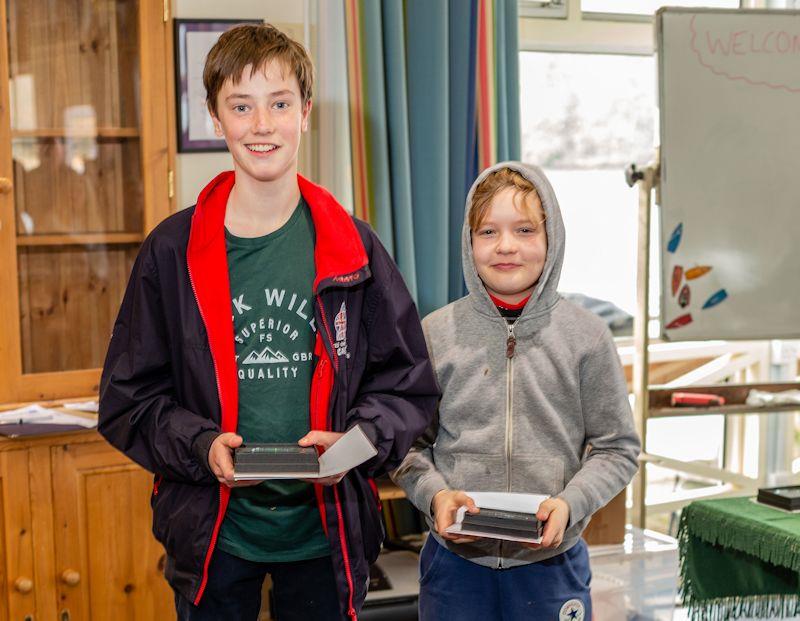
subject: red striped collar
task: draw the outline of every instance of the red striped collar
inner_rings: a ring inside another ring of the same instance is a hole
[[[514,304],[503,300],[489,293],[488,295],[494,304],[499,308],[506,310],[519,310],[523,308],[529,300],[531,296],[528,296],[518,303]]]

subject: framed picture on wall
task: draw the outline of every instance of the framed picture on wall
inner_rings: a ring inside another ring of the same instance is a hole
[[[203,73],[206,56],[221,34],[238,24],[249,23],[264,23],[260,20],[202,19],[175,19],[174,24],[174,35],[177,119],[177,152],[211,152],[227,150],[225,142],[214,134],[214,128],[206,106]]]

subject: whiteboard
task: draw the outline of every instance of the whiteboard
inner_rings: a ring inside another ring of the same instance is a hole
[[[662,9],[655,16],[659,72],[661,271],[661,300],[662,336],[672,340],[800,338],[800,12],[725,10]]]

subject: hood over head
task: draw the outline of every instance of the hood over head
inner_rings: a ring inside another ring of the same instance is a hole
[[[565,244],[565,230],[558,202],[550,182],[542,170],[535,165],[514,161],[506,161],[494,165],[484,170],[474,182],[467,196],[462,234],[462,262],[465,281],[475,307],[481,314],[500,315],[490,298],[477,272],[472,251],[471,234],[468,219],[469,210],[476,187],[490,174],[502,168],[509,168],[519,173],[532,183],[540,198],[545,215],[545,227],[548,245],[543,271],[521,316],[519,321],[546,313],[560,300],[557,291],[563,261]]]

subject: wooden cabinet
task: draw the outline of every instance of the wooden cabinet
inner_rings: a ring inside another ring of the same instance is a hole
[[[0,403],[43,400],[95,393],[113,323],[137,250],[146,233],[172,211],[173,99],[170,25],[165,0],[0,0],[0,266]]]
[[[2,501],[0,541],[0,619],[19,620],[99,621],[116,620],[144,621],[174,619],[173,594],[163,576],[164,551],[151,535],[151,513],[147,505],[152,488],[152,477],[107,444],[93,430],[74,434],[24,441],[0,440],[0,497]]]

